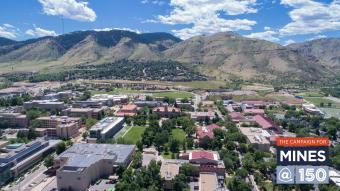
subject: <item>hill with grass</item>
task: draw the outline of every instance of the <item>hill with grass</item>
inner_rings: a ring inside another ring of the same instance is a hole
[[[160,72],[161,75],[166,74],[165,78],[157,75],[158,79],[172,79],[168,76],[177,76],[176,79],[190,80],[191,77],[187,78],[183,77],[183,72],[195,77],[199,73],[204,76],[219,80],[224,80],[234,78],[240,78],[249,80],[266,81],[279,80],[284,81],[305,81],[316,82],[337,74],[333,69],[338,67],[339,57],[338,43],[339,39],[329,39],[325,42],[321,41],[312,41],[302,45],[294,44],[290,46],[284,46],[263,40],[247,38],[231,32],[218,33],[211,35],[202,35],[193,37],[184,41],[167,33],[150,33],[138,34],[130,31],[116,30],[109,31],[78,31],[54,37],[46,37],[21,41],[15,41],[8,39],[0,38],[0,73],[29,72],[57,72],[90,67],[93,71],[105,64],[109,64],[111,70],[115,67],[121,67],[122,60],[129,64],[127,68],[138,68],[140,76],[132,75],[138,79],[142,79],[148,69],[143,67],[150,67],[150,63],[158,65],[152,68],[162,69],[161,64],[173,64],[164,72]],[[155,78],[149,76],[145,79]],[[156,74],[153,70],[150,74]],[[175,73],[181,73],[180,77]],[[179,67],[178,63],[184,67]],[[94,76],[98,75],[92,72]]]

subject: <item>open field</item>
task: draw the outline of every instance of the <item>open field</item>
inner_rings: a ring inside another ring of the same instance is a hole
[[[116,88],[112,91],[91,91],[91,93],[92,95],[97,94],[112,94],[127,93],[142,93],[145,91],[141,90],[136,90],[125,88]]]
[[[186,136],[185,132],[181,129],[175,128],[177,129],[173,129],[172,132],[172,137],[177,140],[181,142],[181,143],[185,141]]]
[[[224,86],[225,86],[225,82],[221,81],[192,81],[190,82],[176,82],[173,84],[180,86],[184,86],[191,87],[197,89],[208,89],[206,90],[215,89],[219,89]]]
[[[326,116],[325,114],[325,117],[335,117],[340,119],[340,109],[332,108],[319,108],[324,112],[325,112]]]
[[[303,98],[310,102],[317,106],[317,107],[321,107],[320,104],[322,103],[325,105],[322,107],[326,108],[330,108],[328,105],[328,103],[331,103],[332,104],[331,108],[337,108],[340,109],[340,103],[338,103],[329,99],[328,99],[324,97],[305,97],[307,98]]]
[[[323,95],[321,93],[317,92],[302,92],[295,95],[306,97],[322,97]]]
[[[261,84],[255,84],[251,85],[246,85],[242,86],[242,90],[258,91],[274,91],[274,90],[273,86],[269,85]]]
[[[189,92],[183,91],[170,91],[168,92],[160,92],[154,93],[152,94],[156,97],[167,97],[176,99],[177,98],[192,98],[193,96],[193,94]]]
[[[139,126],[134,126],[130,128],[127,133],[126,132],[124,136],[122,136],[122,137],[126,143],[132,144],[136,144],[138,140],[140,140],[146,128],[147,127]]]

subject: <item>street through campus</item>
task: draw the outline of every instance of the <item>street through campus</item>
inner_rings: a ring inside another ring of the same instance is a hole
[[[40,163],[37,169],[33,170],[33,172],[31,173],[27,173],[21,177],[20,178],[18,181],[14,182],[12,186],[9,185],[2,189],[5,191],[29,191],[31,190],[37,185],[43,181],[49,176],[43,173],[48,169],[44,166],[44,165]]]

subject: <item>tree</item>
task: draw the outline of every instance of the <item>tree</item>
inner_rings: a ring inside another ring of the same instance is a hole
[[[136,168],[140,168],[142,164],[142,153],[140,152],[136,152],[134,155],[134,156],[131,166],[136,169]]]
[[[96,124],[98,120],[93,118],[87,118],[86,121],[85,125],[87,130],[89,130],[92,126]]]
[[[183,174],[179,174],[175,176],[174,181],[173,190],[178,191],[185,191],[190,190],[188,185],[186,181],[186,176]]]
[[[41,113],[42,112],[37,109],[33,108],[34,109],[28,109],[30,110],[26,111],[26,114],[29,119],[30,120],[31,120],[35,119],[39,117]]]
[[[88,136],[88,133],[87,132],[83,132],[82,137],[85,141]]]
[[[170,151],[174,153],[177,153],[179,151],[179,147],[180,143],[177,139],[171,139],[169,145],[170,143]]]
[[[80,98],[79,97],[80,101],[84,101],[89,99],[90,97],[91,99],[91,92],[89,91],[85,91],[81,97]]]
[[[192,164],[188,163],[184,163],[180,168],[180,169],[179,173],[184,174],[186,176],[196,177],[199,176],[199,170],[197,166],[193,166]]]
[[[52,166],[53,166],[54,163],[54,159],[52,155],[50,155],[46,157],[44,161],[44,165],[48,168]]]
[[[65,152],[66,146],[66,145],[64,141],[61,142],[56,145],[56,146],[55,150],[58,155],[62,153],[64,150]]]
[[[211,148],[211,140],[208,136],[204,136],[201,140],[200,138],[199,145],[199,146],[205,149],[207,149]]]

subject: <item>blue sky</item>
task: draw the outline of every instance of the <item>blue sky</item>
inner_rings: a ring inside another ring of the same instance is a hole
[[[283,44],[327,37],[340,37],[340,0],[325,0],[321,1],[311,0],[234,0],[89,0],[85,1],[75,0],[0,0],[0,36],[17,40],[21,40],[49,35],[53,36],[62,34],[62,19],[64,23],[64,33],[80,30],[108,30],[117,28],[142,32],[169,32],[183,39],[189,38],[196,35],[227,31],[232,31],[247,37],[263,39]]]

